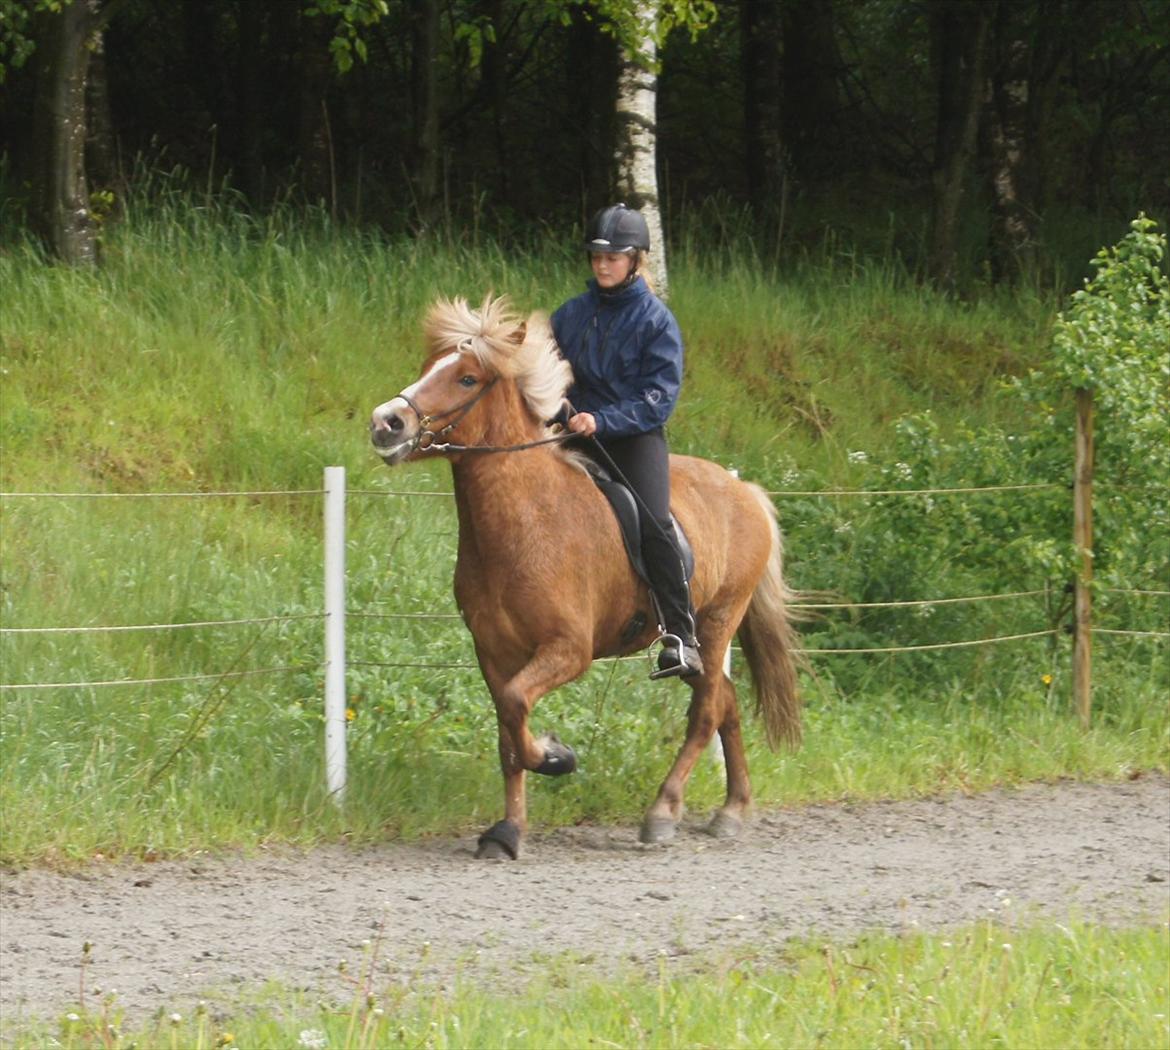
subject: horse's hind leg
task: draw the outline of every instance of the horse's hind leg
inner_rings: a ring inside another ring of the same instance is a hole
[[[707,827],[708,833],[719,838],[735,837],[741,831],[751,803],[751,790],[735,687],[729,678],[722,676],[722,718],[718,729],[723,750],[726,780],[726,796],[724,804],[716,813]]]
[[[687,679],[693,692],[688,714],[688,727],[685,741],[654,802],[645,815],[640,832],[640,841],[647,844],[662,843],[672,839],[682,814],[685,786],[699,758],[712,737],[719,723],[719,680],[723,677],[721,669],[708,668],[701,677]]]
[[[687,736],[676,760],[643,821],[639,839],[645,843],[662,843],[673,838],[678,820],[682,817],[685,785],[704,750],[718,730],[723,747],[727,786],[726,800],[706,829],[717,837],[732,837],[741,829],[751,802],[751,790],[734,685],[723,671],[721,657],[728,649],[736,625],[742,620],[746,598],[737,603],[721,608],[707,607],[698,627],[706,666],[704,674],[696,679],[688,679],[694,693],[688,713]]]

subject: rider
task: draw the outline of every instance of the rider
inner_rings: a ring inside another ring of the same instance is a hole
[[[597,212],[587,228],[585,246],[594,274],[584,293],[565,302],[550,318],[558,345],[573,369],[574,381],[567,395],[573,413],[566,422],[569,430],[585,438],[594,438],[619,470],[642,503],[641,551],[661,615],[663,632],[657,670],[651,677],[702,674],[690,594],[670,518],[670,473],[664,426],[675,406],[683,375],[683,345],[677,321],[664,303],[654,294],[640,269],[651,246],[647,224],[640,212],[616,203]],[[591,443],[583,442],[583,451],[592,452]]]

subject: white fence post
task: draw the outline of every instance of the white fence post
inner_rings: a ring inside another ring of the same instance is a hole
[[[346,484],[345,467],[329,466],[324,468],[324,612],[325,678],[325,757],[327,790],[337,805],[344,803],[347,775],[346,728],[345,609],[345,510]]]

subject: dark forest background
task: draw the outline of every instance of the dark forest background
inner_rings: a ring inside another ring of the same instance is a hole
[[[1164,0],[718,0],[714,19],[695,35],[678,29],[664,43],[658,77],[658,184],[667,231],[680,237],[683,227],[714,245],[747,238],[775,259],[822,243],[827,235],[859,251],[891,253],[927,273],[940,193],[956,192],[959,205],[952,234],[964,280],[1050,275],[1063,261],[1086,259],[1141,209],[1163,219],[1170,203],[1170,4]],[[377,21],[345,20],[346,4],[315,5],[304,0],[104,0],[117,8],[89,48],[86,177],[95,215],[116,217],[119,200],[160,173],[180,173],[193,190],[231,190],[251,208],[282,202],[322,205],[340,221],[415,234],[475,230],[515,243],[541,235],[568,238],[585,215],[612,195],[618,38],[597,6],[568,0],[389,0]],[[37,77],[47,75],[37,50],[15,58],[9,44],[2,98],[4,224],[11,230],[30,214],[37,178]],[[36,11],[42,1],[0,5],[10,22],[23,5],[28,39],[43,57],[59,13]]]

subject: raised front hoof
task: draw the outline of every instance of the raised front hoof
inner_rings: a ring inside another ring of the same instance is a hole
[[[573,773],[577,767],[577,757],[572,748],[561,742],[555,733],[549,733],[539,738],[536,742],[544,747],[544,758],[540,765],[533,770],[536,773],[548,776],[559,776]]]
[[[515,860],[518,858],[521,834],[520,829],[515,823],[508,820],[501,820],[486,831],[479,838],[475,857],[479,859]]]
[[[744,823],[742,819],[719,810],[705,828],[706,833],[717,839],[728,839],[737,837],[743,830]]]
[[[647,816],[642,823],[639,835],[639,840],[642,844],[651,845],[664,844],[674,839],[676,832],[677,822],[670,818],[657,816]]]

